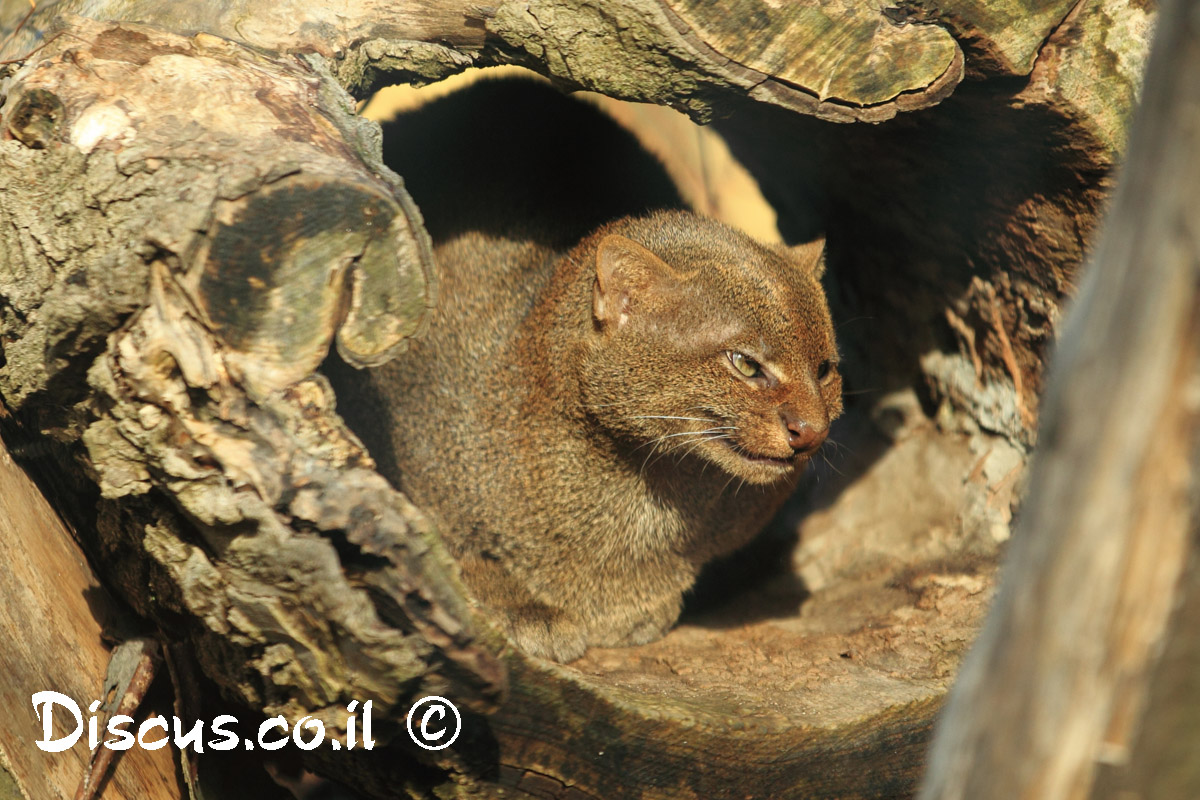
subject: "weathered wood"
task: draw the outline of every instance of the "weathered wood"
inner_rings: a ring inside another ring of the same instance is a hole
[[[1,381],[6,402],[19,406],[33,394],[54,396],[45,425],[65,425],[86,447],[104,498],[95,548],[149,554],[149,566],[121,566],[113,576],[145,615],[163,620],[186,609],[202,626],[199,656],[230,691],[260,708],[288,709],[298,702],[344,726],[344,696],[389,708],[416,686],[435,694],[456,679],[463,704],[487,708],[505,680],[495,658],[474,641],[481,633],[422,514],[390,490],[343,428],[329,426],[333,400],[325,383],[308,379],[338,334],[341,353],[364,362],[381,357],[418,329],[433,288],[418,221],[394,175],[350,153],[378,154],[335,83],[300,63],[272,63],[252,50],[204,35],[189,38],[81,20],[73,38],[58,39],[42,51],[41,67],[19,75],[5,106],[4,180],[18,192],[38,185],[29,216],[6,226],[0,282],[9,332]],[[192,104],[172,115],[176,92],[202,83],[222,104]],[[159,489],[172,493],[175,504],[156,509],[145,495]],[[255,586],[295,585],[287,601]],[[125,210],[119,221],[104,212],[114,203]],[[424,662],[436,654],[444,678]],[[95,192],[62,191],[66,184]]]
[[[1097,768],[1096,788],[1091,796],[1097,800],[1153,799],[1158,800],[1200,796],[1200,762],[1194,756],[1200,737],[1195,710],[1200,700],[1200,627],[1196,623],[1200,616],[1200,570],[1192,554],[1170,627],[1166,633],[1162,657],[1150,675],[1147,702],[1141,723],[1134,732],[1131,743],[1120,762],[1102,764]]]
[[[710,5],[626,0],[601,4],[568,4],[539,0],[533,3],[501,3],[487,26],[516,51],[529,54],[522,62],[566,83],[619,98],[681,106],[703,121],[724,110],[716,92],[735,90],[769,104],[833,121],[884,120],[901,111],[936,104],[950,92],[962,77],[962,54],[941,29],[905,30],[892,26],[873,9],[808,9],[812,13],[794,12],[792,7],[750,0],[734,11]],[[729,21],[752,19],[756,29],[753,37],[729,35]],[[794,52],[831,54],[826,58],[783,57]]]
[[[13,58],[30,51],[55,34],[56,21],[77,14],[98,21],[119,21],[149,25],[181,33],[206,33],[267,51],[314,53],[333,60],[351,56],[359,78],[367,64],[399,70],[413,80],[434,80],[472,65],[474,53],[483,47],[486,32],[468,3],[443,0],[413,0],[400,4],[379,0],[359,0],[313,7],[304,0],[264,3],[258,0],[183,5],[155,0],[115,1],[68,0],[41,5],[24,28],[7,43],[2,58]],[[0,4],[0,26],[7,31],[30,10],[26,0],[3,0]]]
[[[101,636],[130,628],[131,622],[97,581],[69,531],[0,441],[0,564],[0,630],[5,638],[0,650],[0,706],[6,710],[0,717],[0,796],[44,800],[73,796],[90,757],[85,726],[82,745],[60,752],[45,752],[34,745],[42,737],[42,727],[30,699],[38,691],[57,691],[76,701],[86,724],[89,704],[102,697],[109,652]],[[179,796],[172,751],[135,748],[119,759],[106,785],[104,797],[113,799],[173,800]],[[54,737],[68,736],[76,727],[66,708],[56,708]],[[19,788],[19,796],[5,792],[5,776]]]
[[[1087,797],[1113,788],[1095,784],[1100,764],[1124,766],[1133,754],[1148,761],[1130,766],[1143,777],[1132,789],[1156,797],[1156,777],[1143,771],[1159,757],[1134,743],[1139,728],[1149,742],[1176,737],[1198,747],[1194,723],[1174,715],[1150,717],[1145,711],[1150,680],[1187,569],[1196,570],[1197,433],[1200,426],[1200,243],[1195,212],[1200,184],[1200,88],[1192,78],[1200,68],[1200,20],[1190,2],[1167,2],[1147,75],[1146,93],[1107,230],[1058,345],[1054,372],[1044,400],[1042,446],[1032,467],[1031,489],[1009,556],[995,608],[960,675],[933,749],[923,798]],[[1176,630],[1185,649],[1195,635]],[[1162,712],[1163,697],[1151,707]]]
[[[56,261],[82,252],[81,265],[92,266],[99,253],[138,264],[138,269],[94,279],[121,283],[103,294],[113,317],[129,312],[129,295],[144,289],[159,249],[188,261],[188,272],[174,277],[195,289],[199,314],[234,346],[229,367],[261,393],[287,386],[316,369],[325,343],[336,329],[340,353],[355,364],[380,363],[419,330],[436,295],[428,243],[417,212],[400,185],[369,164],[347,165],[344,153],[361,136],[379,135],[349,115],[349,101],[330,79],[305,66],[276,64],[246,48],[206,35],[152,44],[136,27],[80,26],[96,37],[85,49],[69,38],[56,40],[42,51],[43,57],[70,51],[78,60],[45,72],[8,96],[4,121],[12,155],[27,177],[11,171],[7,185],[38,194],[30,209],[48,209],[66,224],[52,225],[43,215],[3,232],[3,244],[10,253],[39,252]],[[140,172],[127,196],[105,200],[135,203],[144,212],[130,220],[128,231],[96,223],[104,208],[87,209],[60,192],[73,179],[99,180],[101,170],[120,174],[132,166]],[[26,315],[38,302],[37,291],[52,279],[44,258],[10,259],[5,285],[13,312]],[[6,396],[17,402],[39,382],[52,379],[55,365],[23,357],[21,347],[54,348],[52,339],[25,339],[11,351],[4,379]],[[197,172],[194,162],[218,163],[232,145],[243,155],[223,172]],[[158,110],[175,107],[178,96],[204,96],[213,100],[189,105],[182,113],[162,118]],[[85,299],[99,293],[96,288],[80,280],[58,290]],[[42,320],[41,331],[71,330],[72,319]],[[57,315],[79,314],[76,304],[46,309]],[[352,289],[343,309],[342,286],[349,280]],[[58,182],[33,180],[43,169]],[[218,263],[226,273],[220,281],[212,279]],[[327,113],[296,113],[295,108],[315,108]],[[347,230],[346,219],[364,222]],[[69,130],[70,144],[58,139]]]
[[[30,31],[15,38],[5,52],[18,55],[37,44],[33,32],[65,13],[79,13],[94,19],[151,24],[178,31],[202,31],[260,48],[284,52],[314,52],[330,60],[329,68],[350,88],[366,91],[388,73],[391,80],[426,82],[474,66],[522,62],[568,85],[627,99],[681,106],[700,119],[710,119],[726,93],[750,94],[764,102],[827,119],[881,121],[901,112],[936,104],[951,92],[963,75],[963,54],[953,38],[940,26],[891,21],[870,4],[838,3],[801,7],[746,0],[733,16],[717,6],[648,0],[564,3],[558,0],[506,1],[487,6],[454,0],[396,4],[371,0],[344,2],[314,13],[302,2],[264,3],[253,0],[194,8],[147,0],[133,3],[68,0],[34,16]],[[757,23],[754,37],[729,35],[728,22],[752,17]],[[25,11],[13,0],[5,0],[0,19],[16,20]],[[821,54],[818,58],[798,57],[799,53]]]
[[[1028,75],[1038,60],[1045,43],[1071,11],[1085,5],[1072,0],[1054,0],[1050,2],[1034,2],[1030,0],[1005,0],[1001,2],[977,2],[973,0],[946,0],[933,4],[921,4],[909,12],[909,19],[939,21],[948,26],[967,51],[971,65],[970,69],[975,75],[990,74]],[[1100,4],[1088,3],[1094,7]]]
[[[807,87],[816,92],[816,99],[854,107],[878,106],[894,100],[902,93],[947,94],[962,75],[962,55],[955,40],[941,26],[904,23],[905,19],[885,23],[877,5],[846,2],[780,4],[747,0],[727,5],[718,16],[711,5],[697,0],[674,0],[666,5],[678,16],[684,29],[690,29],[717,53],[777,84]],[[924,104],[918,99],[909,97],[910,108]],[[765,94],[770,90],[760,86],[751,93]]]

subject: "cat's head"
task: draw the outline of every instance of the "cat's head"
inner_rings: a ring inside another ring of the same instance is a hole
[[[821,245],[797,249],[769,248],[720,223],[688,213],[672,212],[620,223],[601,233],[594,251],[595,278],[592,301],[592,329],[582,372],[584,404],[592,418],[618,439],[634,459],[657,460],[702,459],[749,483],[769,484],[792,476],[824,442],[831,422],[842,411],[841,386],[833,328],[821,284]]]

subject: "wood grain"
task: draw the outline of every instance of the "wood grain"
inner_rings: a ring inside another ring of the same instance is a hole
[[[110,652],[100,636],[122,613],[96,579],[71,535],[39,490],[0,442],[0,564],[0,630],[5,641],[0,650],[0,709],[0,772],[7,771],[28,800],[53,800],[73,796],[90,757],[86,730],[76,746],[58,753],[43,752],[35,746],[43,731],[30,699],[34,693],[45,690],[61,692],[76,701],[87,724],[87,705],[101,697]],[[175,800],[180,796],[171,747],[151,751],[136,747],[118,756],[103,796],[111,800]],[[55,715],[55,736],[65,736],[75,728],[68,712],[60,707]]]

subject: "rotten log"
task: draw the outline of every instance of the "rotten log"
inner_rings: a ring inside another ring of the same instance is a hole
[[[757,2],[723,20],[702,4],[623,1],[618,3],[346,4],[335,14],[300,3],[183,8],[167,3],[58,3],[59,35],[40,12],[6,44],[3,58],[15,58],[1,111],[0,312],[4,349],[0,395],[28,427],[70,442],[100,493],[86,498],[82,543],[101,573],[138,613],[185,638],[222,693],[268,715],[320,716],[331,735],[344,734],[347,701],[374,701],[386,753],[315,753],[311,765],[374,796],[509,792],[518,796],[888,797],[912,794],[933,715],[981,615],[1034,413],[1044,345],[1094,222],[1133,96],[1148,14],[1133,6],[1039,5],[1037,13],[985,13],[981,4],[926,14],[835,4],[806,9]],[[897,236],[922,256],[880,287],[885,307],[903,309],[909,337],[871,331],[847,337],[863,377],[887,372],[887,395],[860,402],[857,415],[864,456],[846,478],[815,489],[802,546],[768,594],[778,613],[689,618],[663,642],[629,651],[596,651],[570,668],[535,662],[511,650],[469,602],[425,516],[386,484],[337,417],[328,384],[314,371],[331,345],[350,363],[376,364],[418,332],[437,287],[419,216],[398,180],[379,160],[378,129],[352,115],[352,99],[384,81],[426,82],[474,65],[525,63],[569,87],[680,107],[702,121],[726,115],[721,128],[760,176],[779,166],[767,188],[790,238],[823,216],[830,232],[831,276],[847,320],[855,314],[855,291],[895,262],[878,259],[859,272],[850,250],[858,231],[798,201],[819,191],[864,218],[863,186],[886,167],[900,187],[921,181],[922,166],[889,156],[888,143],[961,138],[948,176],[990,157],[989,144],[970,141],[983,109],[1011,121],[1028,105],[1059,125],[1057,137],[1020,155],[1065,159],[1064,173],[1042,176],[1054,225],[1024,232],[1016,248],[1003,247],[1042,185],[1025,183],[978,206],[983,241],[909,225],[932,220],[945,204],[881,205],[878,241]],[[462,744],[431,755],[408,743],[401,727],[409,702],[425,693],[451,697],[465,713]],[[977,348],[956,340],[946,312],[963,312],[963,266],[988,268],[988,286],[1029,274],[1046,319],[1028,320],[1026,290],[989,292]],[[980,365],[955,393],[932,381],[944,409],[935,428],[913,399],[938,355]],[[1100,63],[1066,46],[1117,15],[1126,33],[1104,42],[1125,57]],[[1086,107],[1075,88],[1085,76],[1115,87],[1111,106]],[[837,180],[812,180],[796,136],[816,131],[813,149]],[[871,159],[820,144],[879,134]],[[904,529],[887,523],[911,496],[930,513]],[[952,111],[964,65],[982,88]],[[884,370],[898,348],[907,370]],[[898,296],[907,277],[921,302]],[[830,121],[891,121],[872,129]],[[1016,268],[998,254],[1021,252]],[[1068,228],[1076,246],[1058,246]]]

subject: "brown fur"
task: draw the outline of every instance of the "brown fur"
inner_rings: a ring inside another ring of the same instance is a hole
[[[435,250],[443,274],[442,299],[429,336],[389,365],[342,379],[338,396],[375,397],[373,402],[343,403],[345,416],[377,457],[385,474],[421,505],[435,513],[476,597],[499,614],[515,644],[532,654],[568,662],[588,647],[640,644],[662,636],[679,615],[681,599],[703,564],[746,543],[777,510],[842,407],[832,325],[819,280],[820,248],[797,252],[765,247],[723,224],[681,211],[610,222],[564,255],[542,245],[473,232],[456,235]],[[773,373],[751,380],[738,373],[728,351],[745,352]]]

